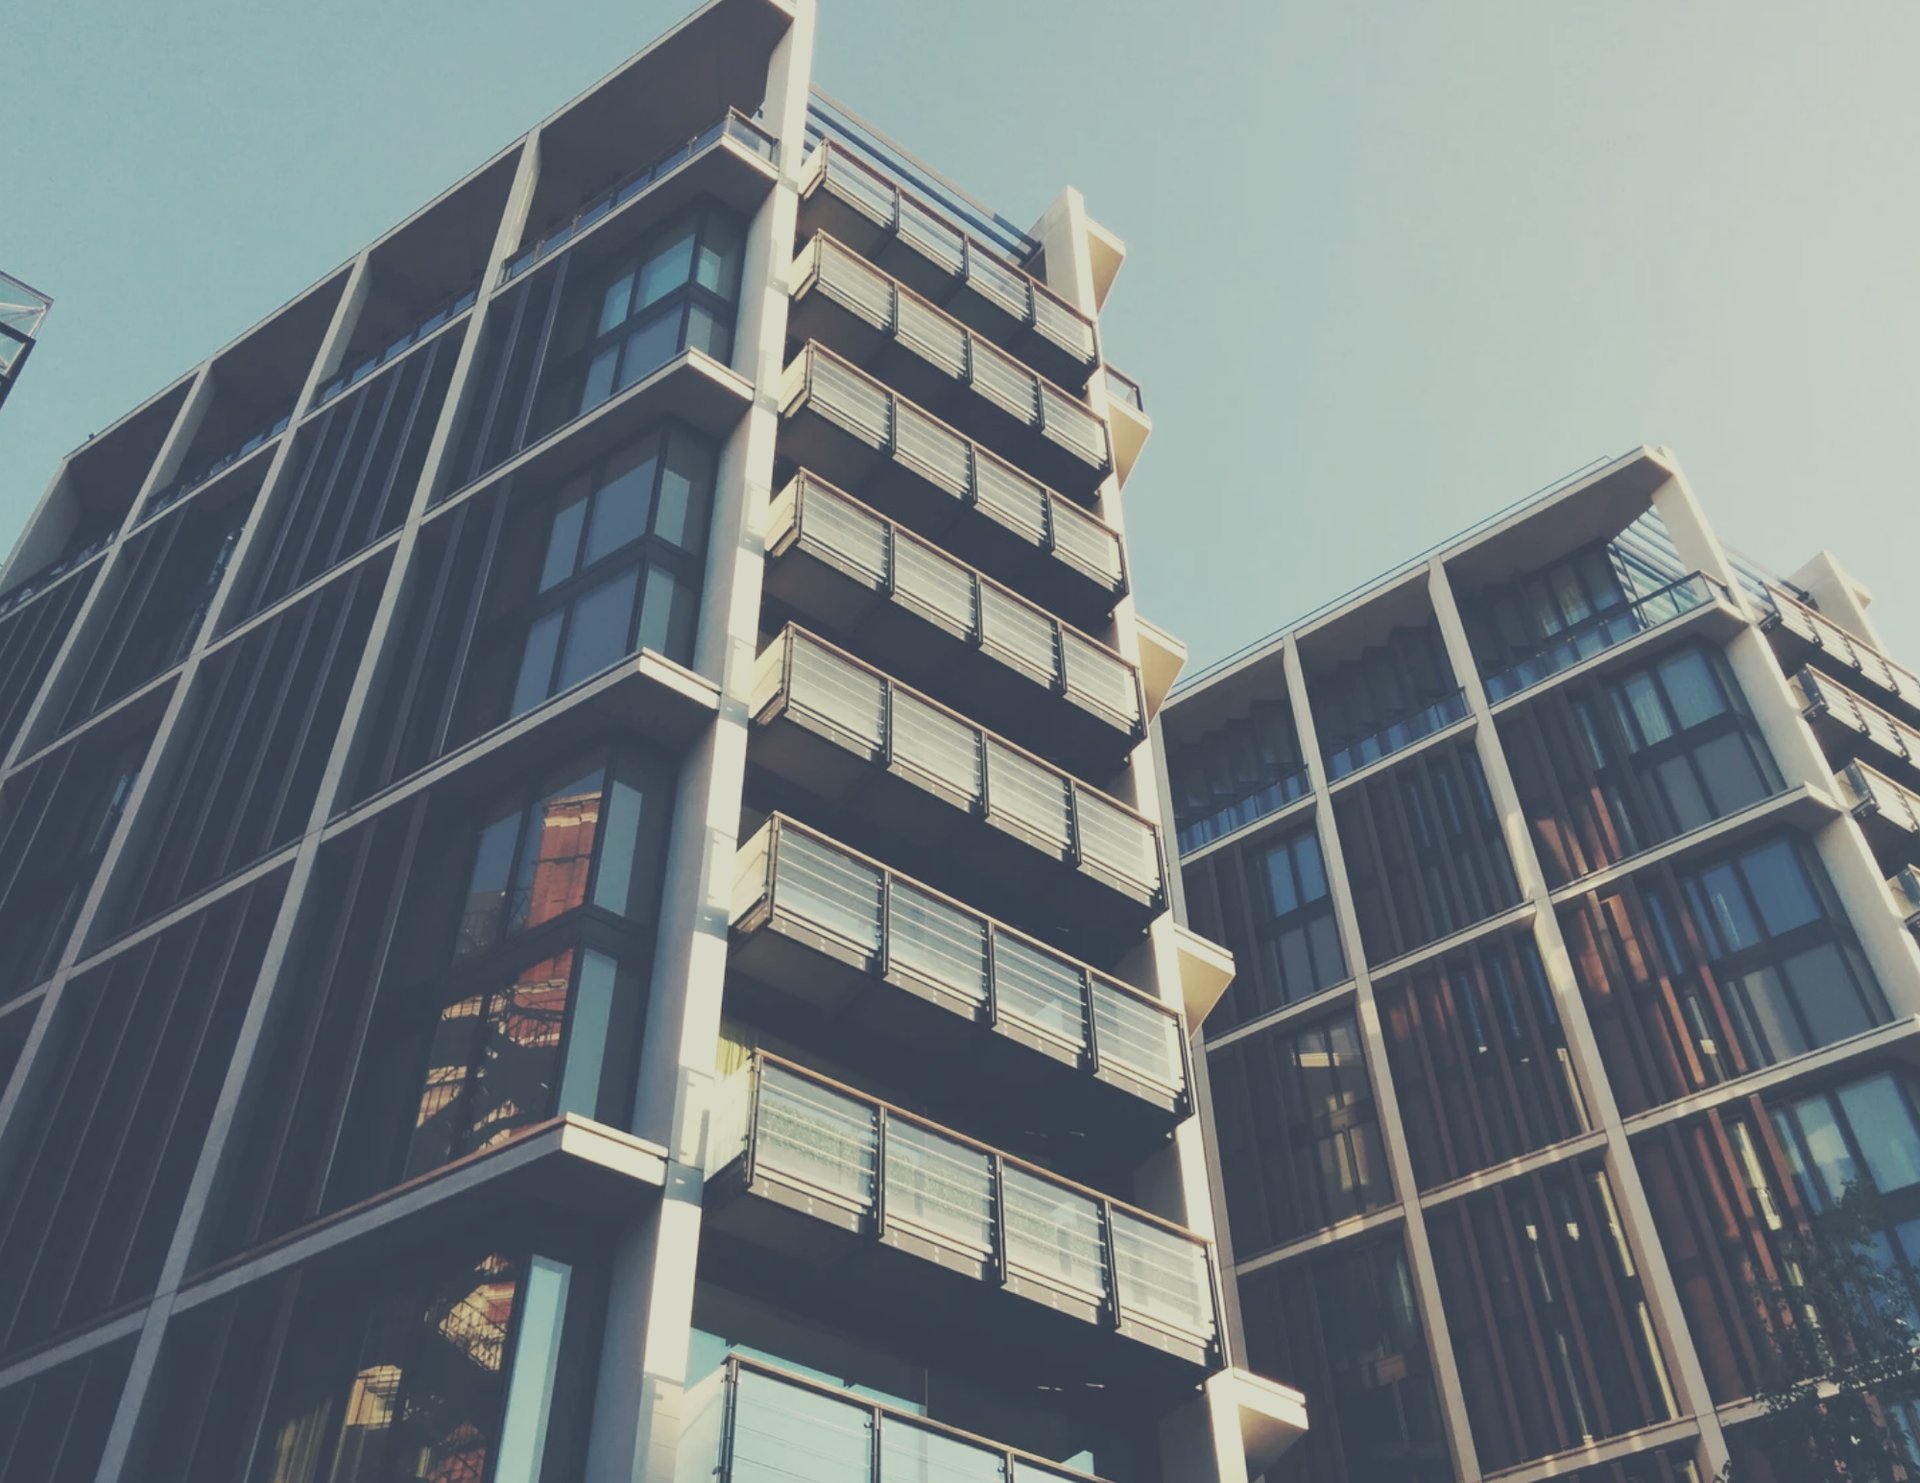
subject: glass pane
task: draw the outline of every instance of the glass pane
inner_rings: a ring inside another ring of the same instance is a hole
[[[768,1066],[763,1072],[756,1128],[756,1159],[763,1168],[784,1173],[841,1196],[861,1208],[869,1207],[873,1199],[877,1138],[872,1107],[780,1069]]]
[[[632,331],[625,342],[618,387],[624,389],[635,384],[664,365],[679,352],[682,312],[676,308],[655,317]]]
[[[533,807],[516,869],[508,919],[510,927],[534,926],[583,903],[601,816],[603,773],[597,769],[548,791]]]
[[[1266,852],[1263,863],[1270,908],[1274,916],[1283,916],[1298,908],[1300,903],[1292,872],[1292,854],[1289,846],[1283,843]]]
[[[1120,1301],[1124,1308],[1199,1335],[1211,1335],[1213,1324],[1210,1284],[1202,1247],[1120,1210],[1113,1215],[1113,1240]]]
[[[707,219],[694,276],[701,286],[730,300],[737,294],[738,285],[741,237],[739,227],[730,217],[716,212]]]
[[[1790,841],[1781,839],[1741,856],[1740,862],[1768,933],[1776,936],[1820,917],[1820,908]]]
[[[1629,736],[1638,735],[1640,746],[1652,746],[1672,734],[1672,729],[1651,676],[1642,671],[1628,677],[1621,691],[1615,692]]]
[[[888,1119],[885,1171],[887,1220],[901,1219],[973,1256],[984,1258],[992,1251],[992,1198],[991,1165],[988,1155],[900,1118]]]
[[[630,652],[628,644],[639,573],[630,569],[596,586],[575,601],[555,687],[557,693],[607,668]]]
[[[636,312],[658,301],[661,297],[687,282],[694,259],[694,228],[690,224],[672,241],[657,249],[641,269],[638,278],[638,287],[632,307]]]
[[[536,620],[528,632],[509,715],[517,716],[541,702],[551,693],[551,677],[564,611],[554,611]]]
[[[584,560],[590,564],[645,534],[651,510],[658,457],[658,438],[647,438],[616,457],[604,470],[600,486],[595,495]]]
[[[544,592],[572,574],[575,569],[582,523],[586,510],[586,490],[579,488],[569,494],[553,516],[538,590]]]
[[[516,1330],[516,1344],[494,1476],[495,1480],[540,1478],[558,1363],[571,1272],[569,1266],[538,1255],[530,1262]],[[461,1474],[446,1474],[447,1483],[455,1483]]]
[[[619,357],[619,346],[616,344],[605,349],[595,356],[588,369],[583,387],[579,411],[584,412],[606,400],[613,392],[615,373]]]
[[[1732,865],[1722,864],[1705,871],[1698,880],[1709,920],[1705,925],[1721,939],[1721,955],[1760,942],[1760,933]]]
[[[1813,1045],[1829,1044],[1866,1030],[1874,1023],[1839,945],[1828,942],[1788,956],[1781,962],[1780,971],[1790,984],[1808,1024],[1808,1032]]]
[[[779,835],[775,905],[831,930],[873,952],[880,947],[880,872],[797,831],[785,830]]]
[[[703,305],[695,304],[689,309],[686,347],[703,352],[724,363],[729,360],[731,349],[731,325],[729,321],[721,319]]]
[[[1072,1045],[1085,1045],[1082,978],[1079,969],[1005,934],[995,934],[992,950],[998,1010],[1048,1031]]]
[[[1041,1277],[1096,1298],[1106,1297],[1107,1287],[1099,1206],[1091,1199],[1041,1179],[1016,1167],[1004,1169],[1006,1251],[1009,1262]]]
[[[1659,673],[1679,726],[1683,730],[1722,713],[1726,707],[1708,659],[1700,650],[1688,650],[1660,663]]]
[[[691,649],[689,626],[683,619],[690,606],[691,590],[686,588],[673,573],[655,564],[648,568],[646,590],[643,601],[637,647],[643,649],[651,649],[683,663]]]
[[[1808,1153],[1829,1198],[1837,1201],[1842,1196],[1847,1186],[1858,1179],[1858,1170],[1826,1098],[1820,1095],[1797,1104],[1793,1110],[1802,1131]]]
[[[888,1415],[881,1422],[880,1483],[1006,1483],[1005,1458],[994,1451],[933,1432]]]
[[[573,1114],[588,1118],[598,1118],[599,1091],[606,1056],[608,1031],[617,975],[616,961],[600,951],[587,950],[581,964],[567,1030],[565,1057],[555,1114]]]
[[[604,334],[621,324],[628,316],[633,281],[632,274],[625,274],[608,287],[605,293],[597,329],[597,333]]]
[[[708,502],[714,477],[713,451],[704,443],[683,433],[675,433],[669,442],[654,533],[684,550],[701,550],[705,544]]]
[[[843,1483],[870,1478],[872,1462],[872,1413],[866,1408],[748,1371],[740,1374],[737,1406],[734,1413],[732,1466],[729,1483]]]
[[[629,897],[645,799],[640,789],[617,776],[611,784],[603,833],[602,859],[594,890],[595,903],[606,910],[625,915],[640,905],[629,901]]]
[[[1920,1183],[1920,1135],[1905,1097],[1890,1075],[1884,1075],[1841,1089],[1839,1098],[1876,1189],[1883,1195]]]
[[[975,1004],[985,999],[987,970],[987,931],[983,921],[896,880],[890,896],[889,955],[894,964],[936,982]]]

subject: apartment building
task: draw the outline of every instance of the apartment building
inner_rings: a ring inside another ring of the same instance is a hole
[[[1879,1192],[1889,1257],[1920,1291],[1920,874],[1920,678],[1885,654],[1860,587],[1826,554],[1787,579],[1728,554],[1670,453],[1643,447],[1580,472],[1183,683],[1162,714],[1187,920],[1234,953],[1239,975],[1204,1027],[1204,1055],[1249,1364],[1304,1391],[1315,1426],[1268,1477],[1328,1483],[1573,1479],[1583,1483],[1695,1483],[1735,1462],[1739,1480],[1779,1478],[1749,1429],[1769,1352],[1752,1301],[1778,1275],[1782,1241],[1857,1181]]]
[[[1239,1483],[1266,1470],[1305,1425],[1300,1395],[1241,1367],[1223,1287],[1189,1034],[1228,980],[1226,954],[1175,923],[1152,721],[1183,655],[1133,610],[1120,493],[1149,429],[1138,386],[1106,363],[1097,317],[1126,250],[1067,189],[1027,228],[1000,217],[811,88],[812,0],[716,0],[64,460],[0,579],[0,1300],[0,1478],[26,1480],[616,1480]]]

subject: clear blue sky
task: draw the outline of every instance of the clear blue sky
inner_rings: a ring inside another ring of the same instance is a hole
[[[818,81],[1011,218],[1029,220],[1069,181],[1131,249],[1105,320],[1109,354],[1144,381],[1157,431],[1127,493],[1141,608],[1210,659],[1579,464],[1644,441],[1674,448],[1728,540],[1783,571],[1828,545],[1879,597],[1874,612],[1893,648],[1920,661],[1920,600],[1906,580],[1920,546],[1912,445],[1920,383],[1920,115],[1913,102],[1920,5],[1607,2],[1284,4],[1269,0],[971,0],[965,6],[822,0]],[[0,538],[11,543],[59,455],[303,287],[679,17],[682,0],[513,4],[498,0],[338,0],[304,7],[230,0],[71,0],[15,7],[4,27],[0,128],[0,265],[56,297],[43,342],[0,420]]]

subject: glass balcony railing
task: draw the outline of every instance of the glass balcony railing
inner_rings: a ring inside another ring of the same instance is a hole
[[[1908,834],[1920,835],[1920,796],[1872,768],[1856,760],[1849,763],[1835,775],[1836,784],[1842,796],[1857,815],[1871,815]]]
[[[1888,879],[1888,887],[1893,899],[1894,908],[1910,926],[1920,932],[1920,868],[1907,864]]]
[[[1109,399],[1118,404],[1145,414],[1143,394],[1140,384],[1109,364],[1104,367],[1104,377]]]
[[[1775,585],[1767,589],[1773,608],[1763,620],[1763,627],[1790,634],[1815,651],[1819,658],[1841,665],[1888,697],[1920,713],[1920,675],[1896,663],[1813,608]]]
[[[1310,789],[1309,774],[1302,768],[1206,815],[1179,827],[1177,834],[1177,847],[1183,856],[1276,812],[1306,796]]]
[[[1731,604],[1731,596],[1719,582],[1697,571],[1612,612],[1600,614],[1551,638],[1530,656],[1482,678],[1489,701],[1498,702],[1525,691],[1582,662],[1718,598]]]
[[[1397,752],[1464,719],[1469,714],[1465,693],[1461,690],[1379,730],[1326,755],[1326,764],[1330,782],[1338,780]]]
[[[62,558],[31,574],[0,596],[0,618],[10,614],[63,577],[82,566],[107,549],[114,541],[115,535],[110,533],[97,539],[73,554]]]
[[[853,1228],[961,1273],[1204,1365],[1216,1363],[1218,1329],[1208,1245],[1189,1231],[763,1052],[755,1054],[728,1096],[734,1107],[715,1120],[716,1137],[736,1127],[742,1135],[716,1146],[710,1178],[737,1164],[749,1194],[783,1190],[805,1213]]]
[[[1836,681],[1811,668],[1802,668],[1788,679],[1809,719],[1825,716],[1858,735],[1885,754],[1920,767],[1920,731],[1860,697]]]
[[[689,140],[595,196],[557,228],[529,246],[502,267],[501,283],[511,281],[689,162],[720,143],[721,139],[730,139],[771,164],[777,157],[777,140],[762,127],[737,109],[729,109],[725,116]]]
[[[963,384],[1023,428],[1033,431],[1074,459],[1096,478],[1112,468],[1112,455],[1106,424],[1083,402],[830,237],[817,233],[795,263],[795,301],[816,287],[850,313],[887,334],[929,366]]]
[[[1144,710],[1137,670],[1107,647],[820,480],[802,472],[773,503],[766,546],[778,557],[792,541],[856,582],[923,617],[1133,740],[1144,733]]]
[[[736,933],[792,922],[810,934],[826,934],[865,974],[905,979],[942,1007],[1082,1067],[1092,1074],[1177,1112],[1188,1105],[1180,1015],[1159,1001],[778,814],[739,851],[732,918]]]
[[[1113,799],[799,628],[790,624],[758,658],[750,710],[763,727],[783,715],[810,723],[837,746],[867,758],[944,803],[954,806],[1155,912],[1165,903],[1165,890],[1157,830],[1147,819]]]
[[[288,429],[292,416],[288,413],[280,416],[270,424],[249,436],[236,446],[209,462],[195,465],[193,471],[179,476],[171,483],[150,496],[142,518],[147,518],[173,505],[270,442]]]
[[[759,1361],[736,1354],[690,1394],[675,1483],[943,1483],[1102,1483],[1089,1475]]]
[[[317,390],[311,410],[317,410],[362,381],[474,307],[477,300],[477,285],[446,300],[424,316],[408,330],[345,372],[332,378]]]
[[[947,275],[957,279],[1011,319],[1031,329],[1081,365],[1091,367],[1097,353],[1093,322],[1039,281],[984,250],[941,215],[828,139],[816,149],[810,175],[802,190],[803,199],[824,188]]]

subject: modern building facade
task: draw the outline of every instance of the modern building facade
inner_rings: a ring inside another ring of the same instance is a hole
[[[1332,1483],[1577,1479],[1582,1483],[1695,1483],[1735,1462],[1739,1480],[1779,1478],[1747,1430],[1769,1351],[1752,1317],[1754,1296],[1780,1277],[1781,1242],[1856,1181],[1879,1191],[1889,1257],[1920,1291],[1920,957],[1910,928],[1920,923],[1920,678],[1888,657],[1866,612],[1868,596],[1826,555],[1784,579],[1727,554],[1670,454],[1646,447],[1586,469],[1184,683],[1162,714],[1187,919],[1233,951],[1240,974],[1205,1026],[1204,1056],[1249,1363],[1303,1390],[1316,1424],[1269,1478]]]
[[[0,406],[4,403],[16,383],[37,340],[40,328],[52,303],[51,298],[8,274],[0,271]]]
[[[812,0],[715,0],[301,295],[76,450],[60,467],[0,581],[0,1417],[0,1478],[26,1480],[496,1480],[1246,1483],[1301,1432],[1299,1395],[1239,1368],[1218,1262],[1189,1031],[1227,979],[1224,953],[1175,924],[1151,721],[1181,656],[1131,598],[1119,492],[1149,428],[1136,386],[1104,363],[1097,316],[1125,250],[1069,189],[1022,231],[811,91]]]

